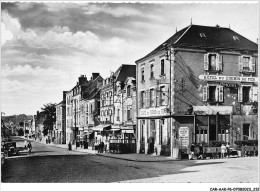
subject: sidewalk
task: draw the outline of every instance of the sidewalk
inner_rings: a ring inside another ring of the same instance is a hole
[[[76,150],[76,145],[72,145],[72,151],[77,152],[85,153],[90,154],[94,154],[100,156],[117,159],[120,159],[128,161],[145,162],[158,162],[177,161],[181,161],[178,159],[174,159],[169,157],[163,156],[159,156],[143,154],[134,153],[128,154],[124,154],[106,153],[98,153],[97,150],[87,149],[81,148],[77,148]],[[41,141],[32,139],[28,139],[31,140],[31,141],[43,144],[60,148],[68,149],[68,145],[66,144],[53,144],[55,143],[46,144],[46,143],[44,139]]]

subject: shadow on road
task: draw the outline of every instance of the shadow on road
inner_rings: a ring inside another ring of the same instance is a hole
[[[195,166],[208,165],[219,164],[226,163],[224,162],[206,162],[202,163],[195,163],[188,166]]]

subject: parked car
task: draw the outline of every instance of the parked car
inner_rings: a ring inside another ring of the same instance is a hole
[[[16,142],[14,141],[5,141],[3,142],[2,143],[2,148],[5,155],[6,156],[18,155],[19,154],[19,150],[16,146]]]
[[[233,158],[234,157],[238,157],[238,151],[236,149],[232,148],[230,148],[230,152],[229,157]]]

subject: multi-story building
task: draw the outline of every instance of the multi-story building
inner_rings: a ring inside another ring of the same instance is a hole
[[[125,80],[129,77],[135,78],[136,70],[136,66],[134,65],[122,64],[115,72],[111,74],[111,76],[103,80],[103,85],[100,92],[101,102],[100,116],[101,124],[93,129],[99,137],[97,137],[97,140],[102,140],[103,136],[107,139],[113,136],[117,138],[122,138],[122,134],[121,130],[123,123],[123,102],[122,97],[125,84]],[[103,132],[103,135],[100,133]]]
[[[258,134],[257,127],[257,107],[258,97],[257,93],[258,71],[258,65],[257,61],[258,55],[258,51],[257,44],[247,39],[239,34],[228,28],[202,26],[196,25],[191,25],[176,33],[150,53],[144,57],[136,61],[137,67],[137,103],[138,135],[137,152],[151,153],[155,152],[159,155],[167,155],[176,156],[178,149],[176,142],[180,144],[182,149],[186,149],[192,142],[199,143],[203,142],[208,143],[215,141],[221,141],[230,142],[233,146],[235,140],[244,139],[256,139]]]
[[[136,138],[136,82],[135,77],[127,77],[125,82],[124,83],[124,88],[121,92],[122,96],[122,123],[123,125],[121,126],[122,138],[125,139],[131,139]]]
[[[63,91],[63,100],[59,103],[56,106],[56,127],[55,125],[56,130],[54,132],[55,142],[61,144],[66,144],[66,91]]]
[[[68,144],[68,142],[71,141],[75,143],[77,139],[78,141],[82,140],[85,134],[84,133],[84,126],[82,126],[82,112],[84,108],[81,108],[81,100],[88,97],[95,87],[103,81],[102,77],[97,73],[92,73],[92,76],[90,80],[87,80],[87,77],[83,75],[79,77],[79,79],[75,87],[74,87],[69,91],[66,94],[66,108],[67,112],[66,116],[67,122],[66,126],[67,138],[66,140]]]
[[[103,78],[97,73],[93,73],[90,81],[88,85],[88,91],[81,100],[81,120],[80,126],[82,127],[84,134],[83,132],[81,140],[85,140],[90,144],[88,145],[93,145],[94,141],[94,133],[92,129],[95,125],[96,126],[100,124],[99,115],[100,117],[100,89],[102,85],[103,81]]]

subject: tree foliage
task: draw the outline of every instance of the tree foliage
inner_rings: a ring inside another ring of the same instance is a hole
[[[44,136],[48,134],[48,130],[52,131],[53,129],[53,125],[55,124],[56,120],[56,107],[55,109],[56,104],[54,103],[47,103],[49,104],[45,104],[44,107],[41,108],[43,115],[44,113],[45,119],[43,123],[44,128],[43,132]]]

